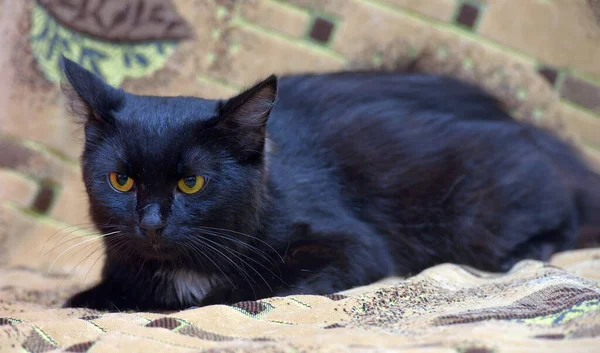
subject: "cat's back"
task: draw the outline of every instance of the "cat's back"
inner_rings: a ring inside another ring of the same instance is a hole
[[[275,124],[285,121],[294,125],[293,121],[286,121],[297,114],[306,116],[302,121],[315,123],[334,120],[350,120],[354,117],[366,114],[376,116],[386,112],[394,114],[406,113],[443,113],[447,115],[463,114],[469,110],[469,116],[462,116],[467,119],[506,120],[507,116],[499,108],[495,113],[489,108],[498,108],[497,102],[477,87],[446,77],[431,75],[390,72],[344,72],[324,74],[308,74],[282,77],[279,82],[279,95],[275,113],[276,118],[270,121]]]
[[[309,74],[284,77],[280,79],[278,100],[268,122],[268,133],[277,152],[273,154],[273,158],[303,163],[318,160],[332,167],[340,161],[340,155],[352,150],[358,154],[352,160],[373,163],[386,156],[398,158],[402,152],[409,153],[418,145],[423,152],[429,150],[428,146],[438,146],[451,143],[452,132],[463,131],[468,135],[492,129],[497,133],[514,133],[520,126],[506,114],[495,100],[476,87],[451,79],[438,76],[383,72],[341,72],[328,74]],[[461,121],[462,125],[457,125],[456,121]]]
[[[343,141],[348,140],[359,141],[375,133],[381,142],[397,141],[399,134],[405,133],[410,126],[414,128],[451,119],[480,122],[485,121],[501,121],[514,125],[514,121],[506,114],[495,100],[476,87],[448,78],[430,75],[383,72],[341,72],[326,74],[311,74],[282,77],[279,83],[279,97],[268,123],[268,131],[273,140],[285,141],[285,145],[304,151],[304,147],[309,141],[311,150],[326,144],[330,140]]]

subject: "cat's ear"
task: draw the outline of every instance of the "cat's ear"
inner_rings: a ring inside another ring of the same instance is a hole
[[[67,99],[68,107],[74,115],[82,119],[86,122],[95,122],[112,124],[114,121],[113,113],[119,110],[123,102],[124,96],[123,91],[112,87],[106,83],[99,77],[76,63],[62,56],[60,60],[60,66],[65,75],[67,81],[61,82],[61,87]]]
[[[236,96],[226,101],[219,106],[219,120],[218,125],[230,140],[235,142],[235,148],[242,154],[247,156],[263,153],[266,135],[266,124],[270,113],[275,104],[277,96],[277,76],[271,75],[270,77],[248,89]]]

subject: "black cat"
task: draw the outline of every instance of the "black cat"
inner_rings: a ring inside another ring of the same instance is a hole
[[[65,89],[73,111],[85,120],[86,143],[82,159],[83,174],[90,202],[91,218],[105,237],[107,259],[100,284],[69,299],[65,306],[115,310],[131,309],[144,310],[176,309],[298,293],[326,294],[369,283],[390,275],[410,275],[437,264],[448,262],[467,264],[488,271],[505,271],[523,258],[546,260],[553,252],[574,248],[581,225],[590,223],[600,204],[600,178],[590,170],[572,148],[547,132],[511,119],[494,100],[477,88],[446,78],[418,74],[358,72],[270,77],[232,99],[223,101],[186,97],[137,96],[108,86],[101,79],[65,58],[61,64],[71,86]]]

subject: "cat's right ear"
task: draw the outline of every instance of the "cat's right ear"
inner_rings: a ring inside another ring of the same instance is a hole
[[[124,100],[124,91],[112,87],[106,83],[99,77],[76,63],[62,56],[60,60],[60,66],[67,80],[61,83],[61,87],[67,99],[68,107],[73,114],[87,122],[95,122],[112,124],[114,121],[113,113],[119,110]]]

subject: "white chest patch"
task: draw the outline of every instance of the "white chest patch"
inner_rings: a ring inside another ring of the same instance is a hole
[[[154,277],[158,277],[167,286],[172,287],[179,302],[186,305],[198,304],[210,291],[214,286],[217,280],[217,278],[207,276],[191,271],[180,270],[178,271],[157,271]]]

